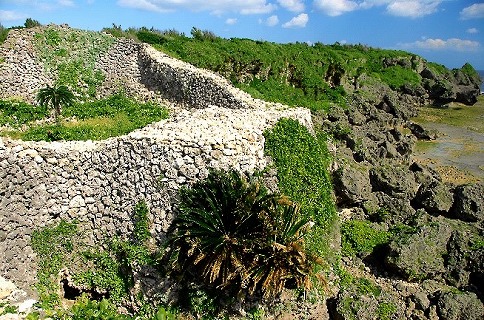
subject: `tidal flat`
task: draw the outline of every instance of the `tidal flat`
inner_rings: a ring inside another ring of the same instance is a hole
[[[424,107],[420,109],[419,116],[411,120],[421,125],[428,130],[434,130],[438,132],[437,139],[429,141],[421,140],[417,142],[414,152],[413,157],[416,161],[427,164],[439,172],[444,180],[448,182],[461,183],[484,181],[484,97],[482,94],[475,105],[471,106],[467,106],[457,103],[451,103],[448,108]]]

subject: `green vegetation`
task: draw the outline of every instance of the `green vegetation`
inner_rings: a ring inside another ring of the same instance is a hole
[[[465,63],[460,70],[461,71],[465,74],[471,77],[479,77],[479,74],[474,68],[471,64],[467,63]]]
[[[133,240],[125,240],[115,237],[106,242],[103,247],[86,245],[78,223],[69,223],[62,220],[59,224],[34,231],[32,237],[32,247],[39,258],[38,282],[36,287],[39,294],[42,308],[49,314],[55,318],[70,319],[89,319],[88,315],[98,315],[100,319],[130,319],[130,317],[118,315],[114,306],[126,302],[134,287],[134,280],[133,275],[145,266],[155,266],[157,252],[149,250],[145,244],[137,243],[142,239],[147,240],[145,228],[148,224],[148,208],[144,202],[140,202],[135,206],[133,214],[134,226]],[[65,310],[60,307],[60,302],[64,297],[59,296],[60,289],[59,284],[62,279],[59,273],[64,267],[69,271],[73,284],[80,294],[72,308]],[[144,314],[137,314],[138,319],[173,319],[173,314],[169,311],[164,309],[141,305],[136,307],[137,310],[143,310]],[[90,300],[95,298],[103,299],[99,302]],[[97,296],[93,297],[94,292]]]
[[[303,217],[310,220],[315,224],[306,237],[308,248],[312,253],[320,257],[325,257],[329,254],[328,240],[329,229],[336,219],[336,212],[332,194],[332,186],[327,169],[330,157],[326,147],[326,138],[322,133],[315,138],[305,127],[295,120],[289,119],[281,119],[274,127],[264,133],[266,139],[265,148],[266,153],[273,158],[276,167],[280,190],[294,201],[300,204]]]
[[[51,227],[47,227],[41,230],[37,230],[33,232],[31,240],[32,248],[39,258],[39,264],[37,274],[38,281],[36,285],[36,288],[40,298],[42,307],[46,309],[51,309],[58,305],[60,301],[57,275],[73,252],[75,245],[73,241],[78,235],[77,223],[68,223],[62,220],[58,225]]]
[[[98,301],[89,299],[87,295],[83,294],[80,298],[78,298],[72,307],[68,311],[58,310],[54,315],[54,319],[59,319],[80,320],[91,319],[114,320],[126,320],[131,319],[131,317],[124,315],[119,314],[116,310],[116,306],[108,300],[104,299],[98,302]]]
[[[123,135],[148,124],[168,117],[168,111],[163,107],[152,102],[140,103],[127,97],[123,94],[119,93],[104,99],[90,102],[80,102],[64,106],[60,115],[70,120],[60,121],[53,125],[49,124],[33,124],[32,121],[45,119],[47,113],[45,105],[39,107],[16,101],[0,101],[0,125],[8,124],[14,128],[18,128],[23,125],[28,125],[27,130],[6,130],[0,131],[0,135],[4,135],[19,139],[36,141],[75,140],[101,140],[111,137]]]
[[[10,29],[3,27],[3,24],[2,26],[0,22],[0,45],[4,43],[7,37],[10,30]]]
[[[27,18],[24,24],[25,28],[31,28],[41,26],[40,22],[31,18]]]
[[[103,33],[77,30],[73,29],[66,30],[61,28],[53,27],[49,27],[35,34],[35,46],[39,59],[44,65],[45,71],[54,75],[56,84],[65,85],[71,88],[75,91],[76,96],[82,100],[87,100],[95,97],[97,88],[104,80],[104,76],[101,71],[95,68],[96,61],[100,55],[108,51],[115,40],[111,37]]]
[[[413,87],[420,85],[421,81],[421,76],[415,72],[411,69],[405,68],[401,66],[397,65],[392,67],[382,68],[378,73],[378,77],[385,83],[389,85],[392,89],[397,90],[403,86],[406,85]]]
[[[340,292],[344,295],[337,306],[338,312],[343,315],[345,319],[358,320],[363,313],[365,317],[374,319],[387,320],[392,319],[397,312],[397,308],[389,295],[379,286],[369,279],[362,277],[355,277],[337,264],[335,270],[340,279]]]
[[[378,319],[384,320],[388,320],[393,319],[393,315],[397,312],[397,308],[393,303],[387,302],[382,302],[378,305],[377,312]]]
[[[18,312],[18,308],[19,307],[10,305],[8,302],[1,302],[0,305],[0,316],[8,314],[15,314]]]
[[[61,114],[61,105],[70,106],[74,103],[75,97],[73,93],[66,86],[57,84],[52,87],[49,84],[47,87],[40,89],[37,95],[37,101],[40,106],[54,109],[54,117],[57,124],[60,120],[59,117]]]
[[[208,289],[225,290],[240,297],[251,296],[260,290],[266,298],[276,298],[289,283],[296,287],[309,288],[312,258],[305,253],[303,236],[307,229],[307,220],[300,215],[298,206],[282,195],[269,193],[257,178],[244,176],[236,171],[225,172],[221,171],[211,171],[207,179],[197,183],[191,188],[182,189],[180,193],[179,214],[175,220],[176,231],[170,242],[170,259],[175,273],[179,273],[187,283],[201,281]]]
[[[348,256],[363,255],[372,253],[375,247],[388,243],[390,239],[391,235],[389,232],[377,229],[377,225],[366,220],[351,220],[343,223],[341,227],[342,247],[342,253]]]
[[[7,125],[14,128],[18,128],[27,123],[43,119],[48,116],[48,111],[46,106],[34,106],[22,101],[14,99],[9,100],[0,100],[0,126],[4,126]]]
[[[484,236],[475,235],[475,236],[471,238],[470,245],[470,249],[473,250],[479,250],[484,248]]]
[[[270,101],[279,102],[293,106],[303,106],[315,110],[327,110],[331,102],[345,104],[347,89],[352,90],[361,75],[383,82],[396,89],[404,85],[417,86],[422,79],[413,69],[413,55],[402,51],[373,49],[363,45],[324,45],[320,43],[311,46],[305,43],[296,43],[282,44],[238,38],[224,39],[217,36],[210,31],[193,28],[189,37],[173,30],[163,31],[148,28],[122,30],[120,26],[113,25],[113,27],[102,30],[118,37],[135,38],[175,57],[201,68],[209,69],[219,73],[232,81],[234,85],[248,92],[255,97]],[[403,60],[408,63],[385,66],[384,61],[390,59]]]
[[[134,229],[133,232],[134,242],[140,245],[144,244],[151,237],[150,228],[150,222],[148,217],[149,211],[148,207],[145,201],[141,201],[136,204],[134,211],[133,218]]]

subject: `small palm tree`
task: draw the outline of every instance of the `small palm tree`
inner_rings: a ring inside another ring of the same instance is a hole
[[[234,291],[238,296],[253,295],[260,290],[266,298],[276,297],[290,282],[295,286],[307,288],[311,271],[311,259],[305,255],[303,235],[307,230],[307,220],[301,218],[298,206],[279,194],[271,194],[257,178],[245,176],[235,171],[228,172],[212,170],[206,180],[198,182],[190,188],[181,189],[180,196],[179,213],[174,223],[176,229],[169,243],[171,265],[174,271],[190,282],[200,280],[209,287]]]
[[[68,106],[72,105],[75,99],[74,95],[67,86],[55,84],[54,86],[47,85],[47,87],[40,89],[37,95],[37,101],[39,104],[48,108],[54,108],[54,115],[56,123],[60,122],[59,121],[59,117],[61,113],[61,106],[63,105]]]

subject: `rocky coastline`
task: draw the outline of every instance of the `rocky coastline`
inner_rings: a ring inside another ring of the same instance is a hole
[[[412,229],[407,233],[397,237],[371,252],[358,255],[352,259],[343,259],[349,267],[375,280],[399,309],[398,314],[405,319],[481,319],[483,310],[482,306],[484,282],[484,249],[475,245],[472,239],[481,239],[484,231],[484,186],[482,181],[460,185],[444,182],[440,174],[429,167],[413,161],[411,156],[417,139],[429,140],[434,139],[436,134],[412,122],[410,118],[416,115],[421,104],[416,101],[423,95],[408,96],[406,92],[393,92],[380,94],[381,100],[364,100],[356,92],[350,108],[346,109],[336,106],[328,113],[321,113],[313,117],[314,126],[328,132],[332,132],[334,137],[332,149],[334,156],[332,167],[334,189],[342,221],[368,221],[374,230],[389,230],[397,226]],[[340,291],[330,303],[330,319],[350,319],[343,304],[357,292]],[[439,105],[453,101],[470,104],[478,100],[474,89],[472,95],[462,99],[470,91],[457,84],[448,95],[454,98],[449,100],[440,98],[432,103]],[[369,308],[374,307],[379,298],[373,297],[363,303]],[[357,313],[359,319],[372,319],[371,315],[362,311]],[[436,97],[436,93],[427,92],[424,99]],[[458,296],[449,286],[461,290]]]

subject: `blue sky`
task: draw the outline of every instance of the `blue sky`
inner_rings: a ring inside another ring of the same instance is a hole
[[[133,27],[153,27],[160,30],[175,29],[188,35],[192,27],[211,31],[225,38],[236,37],[277,42],[300,42],[332,44],[336,42],[352,44],[363,44],[380,48],[405,50],[416,53],[431,61],[443,64],[451,68],[460,67],[468,61],[477,69],[484,70],[484,2],[448,0],[0,0],[0,23],[5,27],[23,25],[26,18],[30,17],[44,24],[53,23],[67,23],[72,27],[91,30],[100,30],[113,24],[120,25],[124,28]]]

